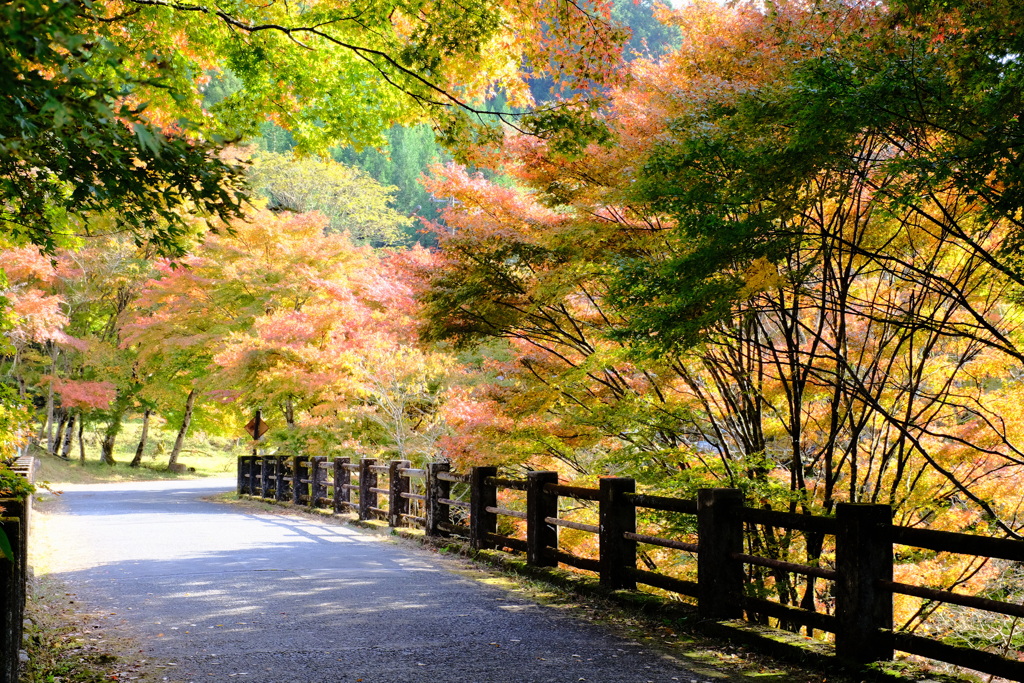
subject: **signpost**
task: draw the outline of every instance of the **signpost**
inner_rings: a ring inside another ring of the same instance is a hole
[[[253,456],[258,455],[257,450],[257,445],[262,436],[269,430],[269,425],[262,418],[261,410],[257,410],[254,418],[248,422],[245,428],[252,438],[254,442],[253,447]]]

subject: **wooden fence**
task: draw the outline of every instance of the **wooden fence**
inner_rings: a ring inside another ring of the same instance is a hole
[[[1017,618],[1024,617],[1022,605],[893,581],[894,544],[926,550],[1024,562],[1024,542],[892,525],[891,507],[871,504],[838,504],[834,518],[745,507],[739,489],[701,489],[695,501],[637,493],[632,478],[601,478],[598,489],[561,485],[555,472],[530,472],[523,480],[499,478],[494,467],[475,467],[467,474],[455,474],[442,462],[418,470],[405,461],[380,462],[368,458],[352,464],[348,458],[249,456],[239,459],[238,492],[243,494],[357,514],[360,519],[386,519],[391,526],[415,526],[432,536],[462,534],[477,549],[501,548],[525,553],[528,564],[539,566],[565,565],[597,573],[603,586],[629,590],[643,584],[695,598],[699,615],[712,620],[745,618],[764,622],[766,617],[834,634],[837,657],[860,664],[891,659],[898,650],[1017,681],[1024,680],[1024,661],[949,644],[924,636],[893,630],[893,595],[901,594]],[[781,602],[758,597],[749,579],[753,568],[763,568],[778,576],[785,574],[832,582],[833,607],[828,613]],[[816,561],[804,564],[744,552],[745,541],[756,527],[785,533],[802,532],[808,539],[834,537],[835,563]],[[638,545],[696,553],[697,581],[690,581],[638,567]],[[696,543],[637,533],[637,513],[675,513],[695,519]],[[580,557],[559,548],[559,528],[594,534],[598,539],[597,557]],[[560,497],[596,507],[598,524],[581,523],[559,516]],[[526,500],[522,510],[498,506],[499,491],[519,492]],[[499,518],[515,521],[526,533],[515,536],[499,533]],[[462,496],[453,498],[453,487],[460,487]]]
[[[0,526],[10,542],[14,557],[13,563],[0,556],[0,683],[17,683],[19,674],[19,652],[22,647],[23,623],[26,603],[28,572],[27,554],[29,525],[31,517],[31,495],[23,499],[0,499],[0,507],[3,511],[0,515]],[[12,468],[31,482],[34,474],[35,460],[29,456],[17,460]]]

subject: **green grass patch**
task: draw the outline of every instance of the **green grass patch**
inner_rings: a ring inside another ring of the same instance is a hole
[[[152,420],[140,467],[130,468],[141,434],[141,419],[126,420],[115,442],[114,455],[115,465],[109,466],[99,462],[103,435],[100,427],[85,430],[83,437],[85,460],[81,460],[78,440],[76,435],[68,460],[53,456],[40,449],[35,453],[40,463],[36,481],[54,484],[144,480],[167,478],[229,476],[235,475],[237,456],[251,454],[251,442],[247,438],[232,438],[195,432],[187,438],[178,459],[187,468],[186,472],[179,474],[168,472],[167,466],[176,436],[176,429],[164,427],[157,419]]]

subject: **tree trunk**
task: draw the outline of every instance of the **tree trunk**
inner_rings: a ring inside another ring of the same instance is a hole
[[[67,461],[70,457],[70,453],[74,437],[74,429],[77,415],[69,411],[64,440],[61,452],[61,457]]]
[[[80,454],[80,463],[84,465],[85,461],[85,455],[84,440],[83,436],[84,432],[84,427],[85,419],[84,421],[84,414],[79,421],[78,438]]]
[[[136,468],[140,466],[144,451],[147,442],[149,423],[152,410],[147,409],[144,413],[140,439],[133,459],[130,464],[130,467]]]
[[[168,468],[172,469],[177,465],[177,461],[188,429],[192,418],[196,395],[195,389],[192,389],[187,398],[181,427],[177,435],[168,463]]]
[[[62,408],[57,408],[55,411],[55,417],[58,416],[54,442],[52,450],[50,454],[56,456],[61,452],[64,441],[65,428],[70,416],[68,411]]]
[[[101,462],[109,466],[113,466],[117,463],[114,459],[113,454],[116,438],[120,430],[121,424],[121,420],[119,415],[113,417],[106,430],[101,448]]]
[[[46,408],[47,410],[46,421],[44,429],[45,433],[48,453],[54,453],[54,436],[53,431],[54,409],[54,396],[53,383],[52,379],[49,383]],[[50,369],[55,377],[57,370],[56,366],[58,351],[57,344],[49,342],[50,350],[51,362]]]
[[[288,430],[294,430],[296,427],[294,416],[294,408],[292,396],[288,396],[285,400],[283,410]]]

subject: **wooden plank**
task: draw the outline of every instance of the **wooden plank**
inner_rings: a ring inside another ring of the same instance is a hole
[[[406,477],[413,478],[411,477],[426,478],[426,470],[409,467],[399,468],[399,473]]]
[[[597,534],[600,533],[600,527],[596,525],[585,524],[562,519],[555,517],[547,517],[543,520],[547,523],[561,527],[565,527]]]
[[[673,549],[696,553],[698,552],[698,544],[651,536],[633,533],[626,533],[624,536],[629,539],[642,543]]]
[[[488,535],[488,540],[496,549],[506,548],[525,553],[527,550],[527,542],[524,540],[499,534],[493,533]]]
[[[775,602],[748,596],[744,596],[743,605],[746,610],[820,630],[828,632],[835,633],[838,627],[836,618],[833,616],[785,605]]]
[[[547,549],[546,554],[558,562],[582,569],[598,573],[600,572],[600,564],[598,559],[584,558],[555,549]]]
[[[745,563],[763,567],[781,570],[802,575],[815,577],[834,581],[838,579],[838,574],[835,570],[787,562],[770,558],[767,558],[740,553],[732,554],[733,559]]]
[[[894,543],[932,550],[966,554],[1024,562],[1024,541],[997,538],[934,530],[892,526],[892,539]]]
[[[525,520],[528,518],[527,513],[493,506],[488,506],[486,509],[487,512],[499,515],[507,516]]]
[[[680,579],[644,570],[642,570],[635,568],[627,568],[626,572],[633,578],[635,582],[645,584],[691,597],[698,598],[698,586],[697,582]]]
[[[817,516],[779,511],[744,507],[739,512],[740,518],[745,522],[775,527],[828,534],[835,534],[838,527],[835,518],[831,517]]]
[[[1024,662],[1011,660],[992,653],[984,652],[971,648],[953,646],[913,634],[898,632],[893,634],[891,639],[895,649],[905,652],[960,666],[1013,681],[1024,681]]]
[[[895,593],[924,598],[930,600],[943,602],[1011,616],[1024,618],[1024,605],[1014,604],[975,596],[959,594],[949,591],[917,586],[896,582],[883,580],[879,582],[881,586],[890,590]]]
[[[595,489],[557,484],[547,484],[544,489],[551,493],[566,497],[570,497],[582,500],[598,501],[600,496],[599,490]]]
[[[488,480],[488,484],[501,488],[522,491],[526,491],[528,483],[526,480],[516,480],[504,478],[493,477]]]
[[[696,500],[674,498],[635,493],[630,496],[634,506],[663,511],[680,512],[690,514],[697,514],[697,505]]]

